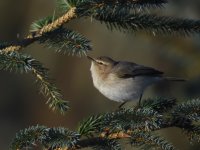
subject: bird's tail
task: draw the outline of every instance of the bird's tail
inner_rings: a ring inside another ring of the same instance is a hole
[[[171,77],[165,77],[166,80],[171,81],[175,81],[179,82],[188,81],[186,80],[181,78]]]

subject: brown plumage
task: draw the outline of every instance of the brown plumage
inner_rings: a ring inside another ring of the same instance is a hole
[[[102,56],[97,58],[93,58],[88,56],[89,59],[92,60],[91,68],[91,72],[94,85],[100,92],[108,98],[115,101],[120,102],[124,102],[132,100],[140,99],[144,91],[147,87],[160,81],[166,80],[167,81],[185,81],[182,79],[171,77],[163,77],[164,73],[151,67],[149,67],[137,64],[132,62],[122,61],[116,61],[112,59],[109,57]]]

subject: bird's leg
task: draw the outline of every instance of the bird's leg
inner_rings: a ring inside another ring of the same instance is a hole
[[[118,106],[118,109],[121,109],[122,107],[123,106],[128,102],[126,101],[124,102]]]
[[[141,104],[143,94],[141,94],[139,100],[139,106],[140,108]]]

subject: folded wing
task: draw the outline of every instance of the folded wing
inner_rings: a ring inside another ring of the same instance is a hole
[[[117,64],[116,63],[115,69],[114,71],[116,72],[118,77],[123,78],[133,78],[139,76],[162,76],[163,74],[164,73],[160,71],[153,68],[144,66],[129,62],[121,62]]]

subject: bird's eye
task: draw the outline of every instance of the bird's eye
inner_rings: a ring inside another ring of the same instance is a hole
[[[105,63],[101,61],[97,61],[98,64],[101,65],[105,65]]]
[[[101,62],[97,62],[99,63],[98,64],[103,65],[105,64]]]

